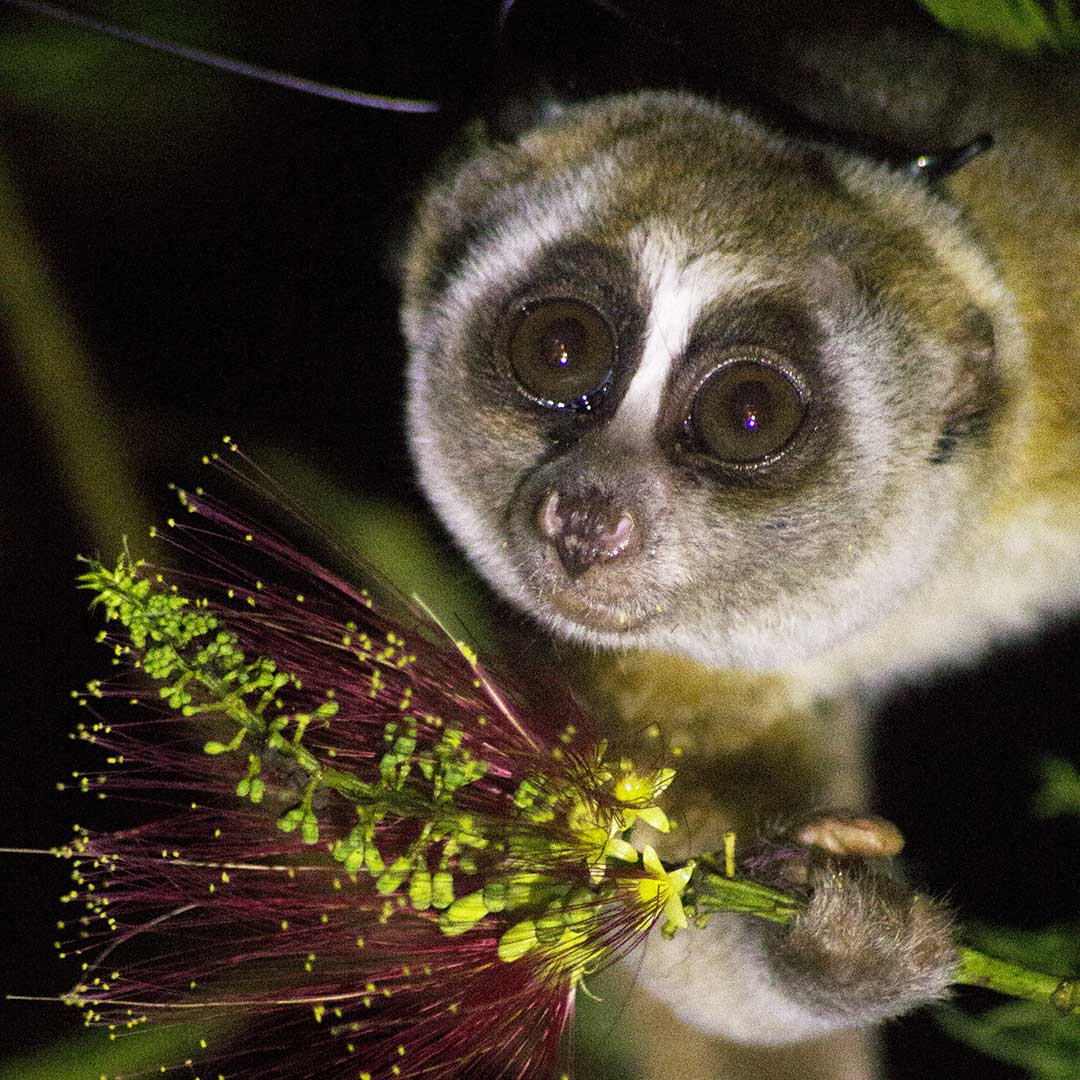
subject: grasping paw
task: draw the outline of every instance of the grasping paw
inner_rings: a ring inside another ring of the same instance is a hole
[[[854,1023],[871,1022],[899,1014],[946,995],[958,959],[950,913],[943,904],[919,894],[889,874],[884,860],[900,852],[904,841],[897,827],[880,818],[843,812],[816,815],[799,823],[781,840],[761,844],[744,859],[746,871],[779,887],[803,894],[807,906],[791,928],[771,932],[770,948],[773,964],[788,993],[814,1007],[849,1016]]]

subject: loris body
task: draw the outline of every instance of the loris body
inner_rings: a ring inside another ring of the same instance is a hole
[[[1029,629],[1080,600],[1080,97],[1068,70],[1049,75],[949,44],[886,40],[808,42],[773,83],[811,118],[880,137],[944,148],[992,131],[997,146],[938,188],[861,155],[780,135],[719,104],[682,93],[641,93],[594,100],[502,144],[481,144],[426,195],[407,262],[404,323],[412,357],[410,427],[422,484],[444,521],[491,584],[557,634],[602,650],[596,684],[614,737],[655,724],[680,750],[681,855],[716,846],[721,832],[866,801],[858,692],[973,656],[994,637]],[[870,1077],[873,1057],[853,1032],[943,994],[953,968],[948,923],[938,910],[854,864],[818,861],[804,847],[829,838],[804,832],[802,875],[809,875],[812,913],[793,934],[769,933],[735,918],[646,950],[640,973],[650,1025],[688,1023],[695,1034],[664,1030],[649,1075]]]

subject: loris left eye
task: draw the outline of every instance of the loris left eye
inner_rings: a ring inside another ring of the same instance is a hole
[[[787,447],[800,428],[806,409],[806,394],[793,377],[773,366],[756,360],[737,360],[726,364],[712,373],[698,389],[691,408],[690,423],[701,448],[724,464],[742,466],[762,464],[773,458]]]
[[[594,307],[575,299],[559,298],[529,302],[522,307],[508,341],[508,359],[514,375],[522,389],[541,404],[558,408],[587,405],[589,396],[602,389],[610,377],[615,363],[616,342],[608,323]]]

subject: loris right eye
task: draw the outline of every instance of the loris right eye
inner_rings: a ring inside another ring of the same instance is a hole
[[[588,407],[590,396],[603,389],[610,377],[615,363],[616,342],[608,323],[594,307],[575,299],[559,298],[529,302],[523,306],[509,337],[508,358],[513,374],[524,391],[541,404],[553,408]]]

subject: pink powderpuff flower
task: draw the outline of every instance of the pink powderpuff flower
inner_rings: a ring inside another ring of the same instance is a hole
[[[77,777],[83,790],[139,802],[143,823],[101,835],[80,828],[63,853],[73,861],[74,888],[64,900],[83,909],[63,925],[76,936],[62,948],[82,961],[82,977],[65,999],[116,1034],[160,1022],[204,1024],[183,1067],[187,1076],[272,1080],[377,1080],[466,1077],[531,1078],[559,1075],[576,991],[587,976],[639,944],[658,920],[685,926],[681,897],[694,865],[668,871],[649,847],[640,855],[626,837],[638,817],[664,831],[670,824],[656,802],[675,774],[611,760],[571,702],[560,706],[558,723],[486,672],[466,645],[454,642],[421,605],[397,600],[393,612],[254,523],[200,493],[180,495],[191,516],[170,523],[170,538],[200,562],[197,572],[168,571],[123,557],[114,569],[92,562],[81,580],[104,613],[118,675],[79,696],[92,715],[77,734],[105,752],[107,768]],[[254,468],[241,456],[232,471],[249,478]]]

